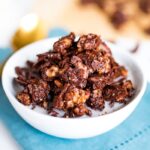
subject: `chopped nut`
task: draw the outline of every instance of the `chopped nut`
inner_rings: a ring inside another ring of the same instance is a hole
[[[71,101],[76,104],[85,103],[85,102],[89,97],[89,93],[83,90],[73,89],[73,90],[67,93],[66,92],[65,98],[67,101]]]
[[[61,88],[63,86],[61,82],[59,80],[55,80],[54,83],[55,83],[57,87]]]
[[[85,101],[89,98],[90,94],[89,91],[85,91],[81,89],[79,89],[73,86],[68,84],[69,85],[65,85],[66,89],[65,87],[65,92],[64,90],[56,97],[55,98],[55,103],[54,107],[58,106],[56,107],[58,108],[65,109],[72,108],[76,105],[78,104],[85,103]],[[62,103],[59,102],[62,101]],[[63,100],[60,100],[61,99]]]
[[[84,105],[80,104],[81,105],[77,105],[73,110],[73,114],[74,112],[75,116],[82,116],[86,114],[89,114],[89,111]]]
[[[55,77],[57,74],[59,70],[60,69],[56,66],[51,66],[50,68],[46,70],[46,75],[50,78]]]
[[[48,107],[48,103],[49,102],[45,101],[43,103],[43,108],[47,109]]]
[[[29,94],[22,92],[17,94],[17,98],[22,104],[26,105],[30,105],[31,104],[31,100]]]

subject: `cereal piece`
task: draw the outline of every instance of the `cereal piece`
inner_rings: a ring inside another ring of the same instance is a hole
[[[78,104],[85,103],[85,101],[89,98],[90,94],[89,91],[85,91],[81,89],[79,89],[74,86],[68,84],[66,85],[65,86],[65,92],[63,89],[62,92],[56,97],[55,98],[55,103],[54,107],[56,107],[60,109],[65,109],[72,108],[76,105]]]
[[[32,100],[38,103],[43,101],[47,99],[48,94],[50,90],[49,85],[47,84],[48,83],[42,80],[34,80],[33,83],[28,84],[27,87],[29,91],[29,93],[31,96]]]
[[[19,75],[16,79],[15,77],[15,81],[21,85],[25,86],[26,84],[27,86],[27,80],[24,78],[20,76]]]
[[[84,88],[86,86],[87,80],[83,77],[87,76],[85,71],[82,69],[72,68],[70,67],[61,75],[61,79],[68,83],[74,84],[78,87]]]
[[[66,82],[68,82],[74,84],[78,87],[81,87],[82,88],[86,86],[86,81],[87,83],[86,79],[88,78],[89,72],[87,66],[83,64],[80,58],[76,56],[73,56],[71,59],[71,63],[72,67],[68,66],[66,70],[61,73],[61,78]]]
[[[59,109],[63,109],[64,106],[63,97],[65,93],[69,87],[70,85],[69,84],[65,84],[61,91],[54,97],[53,106],[54,108]]]
[[[87,79],[88,77],[89,72],[87,66],[83,64],[80,58],[76,56],[73,56],[71,59],[71,64],[74,65],[75,69],[75,70],[79,70],[77,72],[77,76],[79,76],[81,78]]]
[[[98,72],[100,75],[104,73],[106,73],[110,71],[110,59],[108,58],[103,59],[102,61],[94,60],[93,61],[91,65],[94,71],[98,71]]]
[[[61,54],[59,53],[54,52],[50,51],[42,54],[37,55],[38,59],[38,62],[45,61],[57,61],[61,60]]]
[[[31,66],[28,66],[30,68],[26,68],[22,67],[24,68],[18,67],[17,68],[16,66],[15,71],[18,76],[18,77],[14,79],[18,82],[16,83],[20,83],[19,84],[24,86],[28,84],[29,80],[34,79],[35,79],[39,78],[39,74],[37,74],[37,71],[35,74],[35,70],[33,70]],[[28,64],[29,65],[29,61]]]
[[[31,99],[29,94],[24,92],[21,92],[16,95],[18,96],[16,96],[19,101],[20,102],[25,105],[30,105],[31,103]]]
[[[54,116],[52,117],[57,117],[59,113],[53,110],[52,109],[49,113],[49,115]]]
[[[110,70],[111,65],[110,63],[110,59],[108,55],[104,55],[107,54],[102,52],[103,51],[98,51],[95,50],[91,51],[86,51],[84,55],[83,53],[78,55],[83,61],[83,62],[88,68],[90,73],[94,73],[96,71],[100,73],[98,74],[108,73]]]
[[[111,101],[122,102],[120,103],[125,102],[126,102],[126,101],[130,96],[131,98],[130,93],[131,91],[132,93],[133,89],[134,89],[132,84],[131,81],[125,81],[125,82],[117,84],[106,86],[103,91],[103,95],[104,99]]]
[[[106,44],[106,43],[102,41],[98,48],[98,49],[104,53],[104,55],[111,56],[112,56],[111,50],[110,49]]]
[[[70,34],[62,38],[54,43],[53,47],[55,52],[61,53],[62,55],[67,53],[67,49],[71,47],[73,44],[75,37],[74,33],[70,33]]]
[[[89,35],[84,35],[80,37],[77,44],[78,50],[79,51],[88,50],[92,50],[97,49],[101,42],[101,41],[98,35],[92,34],[87,34]]]
[[[104,90],[104,94],[103,95],[106,100],[111,101],[121,102],[125,102],[126,96],[127,98],[127,93],[126,89],[122,88],[122,86],[118,86],[120,85],[116,86],[107,86]]]
[[[92,108],[95,109],[101,110],[104,109],[105,105],[104,100],[102,96],[102,91],[99,89],[95,89],[97,90],[93,90],[92,92],[89,100],[87,100],[87,105]]]
[[[26,70],[28,69],[24,68],[17,67],[16,66],[15,71],[18,76],[24,76],[25,78],[26,74]]]
[[[93,89],[101,89],[102,90],[106,85],[111,83],[112,79],[113,78],[110,78],[109,74],[108,76],[104,75],[106,76],[103,75],[103,76],[96,75],[88,78],[88,82],[91,83]]]
[[[128,71],[123,67],[125,66],[116,66],[118,67],[114,67],[111,71],[110,76],[113,80],[114,82],[118,82],[118,81],[126,78],[128,74]]]
[[[135,90],[131,81],[132,80],[126,80],[123,84],[123,85],[126,89],[128,93],[128,96],[129,98],[133,96],[135,92]]]

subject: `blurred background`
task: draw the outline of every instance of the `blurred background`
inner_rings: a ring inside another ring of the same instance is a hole
[[[120,37],[127,37],[134,38],[140,40],[150,39],[150,0],[89,0],[30,0],[7,0],[3,1],[1,0],[0,11],[0,18],[1,22],[0,27],[0,46],[8,46],[13,36],[18,29],[21,22],[24,17],[29,14],[34,13],[39,18],[43,25],[44,30],[48,32],[51,29],[55,27],[60,27],[65,29],[69,31],[73,31],[78,34],[93,32],[101,35],[105,38],[112,40],[116,39]],[[31,19],[27,24],[31,24],[34,20]]]

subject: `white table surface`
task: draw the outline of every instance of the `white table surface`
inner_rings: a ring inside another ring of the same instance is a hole
[[[33,0],[0,0],[0,21],[1,19],[0,28],[0,47],[6,47],[9,45],[11,37],[15,30],[18,25],[20,18],[30,11],[32,5],[31,4],[35,1]],[[0,149],[3,150],[18,150],[20,149],[19,146],[10,134],[8,130],[5,127],[0,120]]]
[[[14,139],[12,137],[8,131],[5,127],[3,123],[1,121],[0,124],[0,148],[3,150],[20,150],[21,149]]]

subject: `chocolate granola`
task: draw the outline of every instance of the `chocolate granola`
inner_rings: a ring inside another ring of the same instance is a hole
[[[105,107],[105,103],[109,101],[112,103],[126,103],[133,96],[135,91],[132,82],[129,80],[127,80],[127,76],[128,72],[125,67],[118,64],[113,57],[110,49],[102,40],[98,35],[94,34],[90,34],[81,36],[78,40],[75,40],[75,33],[70,33],[70,34],[60,39],[53,44],[53,49],[45,53],[37,55],[38,58],[36,62],[27,61],[27,66],[23,68],[16,67],[16,72],[17,76],[15,79],[17,83],[23,87],[22,91],[18,92],[16,96],[19,102],[26,105],[40,106],[47,110],[48,114],[53,116],[57,116],[58,114],[57,110],[63,111],[64,113],[62,117],[75,117],[80,116],[87,115],[91,116],[91,109],[102,111]]]
[[[132,28],[132,24],[133,25],[139,28],[142,32],[147,34],[149,37],[150,33],[149,28],[150,21],[149,23],[150,17],[150,0],[81,0],[79,1],[82,6],[91,5],[96,5],[97,7],[104,16],[108,19],[114,28],[115,29],[121,33],[123,31],[127,32],[126,31],[126,25],[128,28],[128,26]]]

